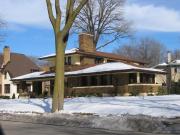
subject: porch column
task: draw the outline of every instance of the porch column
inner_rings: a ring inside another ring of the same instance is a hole
[[[33,86],[31,82],[30,87],[30,91],[33,92]]]
[[[140,83],[140,73],[138,71],[137,76],[137,83]]]

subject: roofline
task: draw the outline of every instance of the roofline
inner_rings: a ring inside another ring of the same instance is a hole
[[[80,54],[87,55],[95,57],[97,56],[105,58],[110,58],[115,60],[128,61],[134,62],[142,64],[146,64],[149,62],[138,61],[140,60],[134,60],[127,57],[125,58],[127,59],[120,58],[105,57],[103,56],[94,54],[90,52],[80,51],[82,50],[77,50],[76,52],[65,54],[65,55]],[[40,57],[39,60],[45,60],[46,59],[55,57],[57,55],[52,55],[54,56]],[[98,52],[102,53],[113,54],[111,53],[97,51]],[[112,55],[116,55],[118,57],[118,56],[121,57],[119,55],[115,54]]]
[[[65,73],[65,77],[72,77],[83,76],[92,75],[96,74],[94,75],[107,74],[114,74],[118,72],[119,73],[131,73],[135,72],[144,73],[154,74],[152,73],[161,74],[168,74],[164,71],[160,72],[161,71],[151,71],[140,69],[127,69],[123,70],[116,70],[110,71],[96,72],[88,73],[72,74],[68,75],[68,74],[66,75]],[[18,79],[10,79],[13,81],[20,81],[24,80],[22,81],[38,80],[46,79],[46,80],[50,79],[48,80],[53,80],[55,76],[53,75],[51,76],[36,77],[32,78]]]

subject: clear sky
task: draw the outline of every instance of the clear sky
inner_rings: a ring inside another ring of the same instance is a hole
[[[46,55],[50,53],[54,53],[54,39],[52,29],[48,19],[48,17],[46,9],[45,0],[0,0],[0,15],[7,23],[7,27],[4,31],[7,36],[6,37],[4,42],[0,43],[0,52],[5,44],[6,45],[10,46],[12,51],[22,53],[29,55],[39,56]],[[180,0],[127,0],[125,8],[125,17],[129,20],[133,22],[133,27],[136,32],[134,36],[138,38],[145,37],[151,37],[156,39],[163,43],[170,50],[176,49],[176,48],[180,49]],[[78,43],[78,39],[77,35],[71,35],[68,44],[68,48],[77,47]],[[119,45],[121,45],[128,40],[120,40],[102,50],[110,52]]]

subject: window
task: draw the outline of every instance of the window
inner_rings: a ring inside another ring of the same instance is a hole
[[[4,76],[4,79],[7,79],[7,71]]]
[[[174,73],[177,73],[178,71],[178,69],[176,68],[174,68]]]
[[[81,78],[82,87],[83,86],[87,86],[88,84],[88,78],[85,76]]]
[[[91,76],[91,86],[97,86],[97,76]]]
[[[37,69],[31,69],[31,73],[36,72],[40,71]]]
[[[132,73],[130,74],[129,75],[129,82],[130,84],[137,83],[137,74],[136,73]]]
[[[106,75],[102,75],[101,78],[101,85],[107,85],[108,81],[107,80],[107,76]]]
[[[5,93],[8,94],[10,93],[10,84],[5,84],[4,88],[5,86]]]
[[[140,82],[142,83],[146,83],[151,84],[155,83],[155,75],[153,74],[149,74],[141,73],[140,76]]]
[[[68,59],[68,65],[71,65],[71,56],[69,56]]]

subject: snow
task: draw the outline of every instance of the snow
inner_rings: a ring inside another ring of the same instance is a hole
[[[168,65],[172,66],[176,66],[176,65],[180,66],[180,60],[175,60],[169,63],[170,64],[164,63],[162,63],[155,66],[153,68],[159,67],[160,65],[160,67],[163,66],[168,66]]]
[[[72,49],[67,50],[66,49],[65,54],[70,54],[75,53],[80,49],[76,48],[72,48]],[[51,57],[55,57],[57,55],[55,53],[51,53],[53,54],[46,55],[39,58],[39,59],[43,59]]]
[[[163,71],[158,69],[148,68],[143,68],[137,67],[130,65],[120,62],[111,62],[113,63],[108,63],[102,64],[88,68],[81,70],[69,72],[66,72],[65,75],[69,75],[84,74],[96,73],[103,72],[118,71],[133,70],[142,71],[142,72],[146,71],[162,73],[166,73]],[[30,79],[37,78],[54,77],[55,75],[55,73],[36,72],[35,72],[33,73],[32,73],[21,76],[11,79],[13,80]]]
[[[24,79],[33,78],[39,76],[44,73],[43,71],[41,72],[35,72],[27,74],[20,76],[17,77],[12,79],[13,80],[19,80]]]
[[[104,98],[96,97],[91,97],[71,98],[65,99],[64,110],[60,113],[90,113],[97,114],[102,116],[111,115],[115,115],[119,116],[125,114],[129,114],[134,115],[141,114],[153,116],[168,117],[180,117],[180,95],[171,95],[169,96],[163,96],[141,97],[102,97]],[[7,100],[4,99],[0,100],[0,112],[3,113],[32,113],[34,112],[39,113],[50,112],[51,110],[51,104],[52,100],[50,99],[23,99]]]
[[[163,71],[158,69],[148,68],[143,68],[137,67],[130,65],[120,62],[113,62],[111,63],[107,63],[103,64],[88,68],[81,70],[71,72],[67,72],[66,75],[82,74],[93,73],[103,72],[114,71],[118,71],[131,70],[135,70],[148,71],[155,72],[166,73]]]
[[[157,66],[154,67],[161,66],[167,66],[169,64],[165,63],[160,63],[162,64],[158,64]]]

